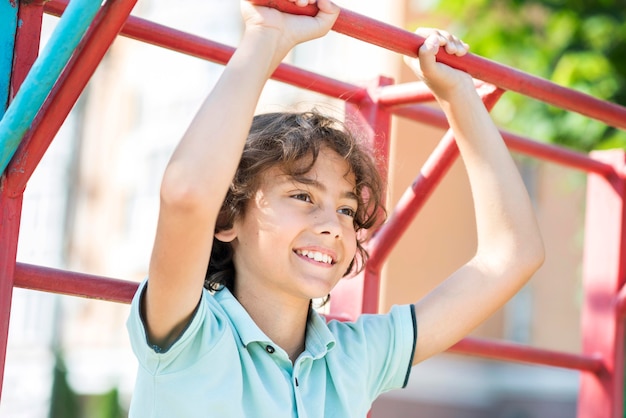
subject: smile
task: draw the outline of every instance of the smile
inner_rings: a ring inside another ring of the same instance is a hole
[[[318,251],[300,250],[295,250],[296,254],[306,257],[315,261],[320,262],[331,265],[335,263],[335,262],[331,256]]]

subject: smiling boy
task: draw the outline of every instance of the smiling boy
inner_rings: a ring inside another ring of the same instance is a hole
[[[394,306],[388,314],[363,315],[355,323],[327,323],[311,307],[312,299],[326,297],[342,277],[362,267],[366,259],[358,231],[379,225],[382,185],[374,164],[362,145],[335,121],[316,112],[253,115],[262,87],[289,50],[297,44],[327,34],[340,12],[330,0],[289,0],[301,6],[316,2],[320,12],[315,17],[295,16],[241,2],[246,27],[241,43],[172,155],[162,181],[159,219],[148,277],[133,300],[128,326],[133,348],[140,364],[130,417],[365,417],[373,401],[383,392],[406,385],[411,365],[449,348],[502,305],[527,281],[543,260],[543,247],[527,194],[510,155],[467,74],[436,62],[435,56],[441,46],[450,54],[465,55],[468,46],[450,34],[432,29],[421,32],[426,38],[418,59],[408,62],[418,76],[429,85],[450,122],[468,173],[474,199],[478,237],[477,254],[436,289],[414,305]]]

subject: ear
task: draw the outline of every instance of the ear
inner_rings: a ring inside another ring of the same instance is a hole
[[[237,233],[235,228],[234,227],[232,228],[215,233],[215,238],[219,240],[220,241],[227,243],[227,242],[231,242],[237,237]]]

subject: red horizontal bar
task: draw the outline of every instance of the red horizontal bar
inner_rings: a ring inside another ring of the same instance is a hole
[[[511,150],[564,165],[572,168],[595,173],[607,177],[615,175],[615,169],[610,165],[590,157],[586,154],[555,145],[538,142],[530,139],[501,129],[500,132],[507,145]],[[421,105],[410,105],[412,106],[395,107],[387,109],[395,115],[403,117],[416,121],[445,129],[450,128],[444,113],[434,108]]]
[[[380,87],[376,92],[376,102],[381,106],[388,107],[427,102],[435,100],[435,99],[431,91],[424,82],[409,82],[408,83],[396,84]]]
[[[102,300],[121,303],[130,303],[138,287],[138,283],[134,282],[75,272],[67,271],[17,262],[15,272],[15,286],[20,288]]]
[[[543,365],[586,371],[598,374],[605,369],[603,359],[598,356],[585,356],[581,355],[536,348],[514,343],[471,338],[465,338],[453,346],[448,351],[452,353],[479,356],[491,359],[518,362],[522,362]]]
[[[76,272],[39,266],[25,263],[16,263],[14,286],[25,289],[101,300],[129,304],[137,290],[139,283],[135,282]],[[352,319],[346,315],[337,315],[326,314],[322,316],[328,320],[349,321]]]
[[[134,282],[44,267],[21,263],[17,263],[15,273],[15,286],[26,289],[34,290],[121,303],[130,303],[138,287],[138,283]],[[507,342],[499,342],[469,338],[465,338],[448,350],[453,353],[480,356],[493,359],[525,362],[588,371],[597,373],[603,369],[603,363],[600,358],[590,357],[534,348]],[[327,316],[327,319],[348,320],[344,317]]]
[[[226,64],[234,52],[234,48],[181,31],[143,19],[131,15],[120,33],[124,36],[174,51],[222,64]],[[367,98],[368,94],[365,88],[330,78],[287,64],[281,64],[272,76],[275,80],[350,102],[359,102]],[[56,16],[61,16],[66,6],[65,2],[54,0],[45,4],[45,11]]]
[[[122,35],[168,49],[215,62],[225,64],[234,52],[234,48],[142,19],[131,16],[121,31]],[[323,76],[286,64],[281,64],[274,75],[273,79],[350,102],[357,103],[367,98],[368,94],[365,88]],[[593,172],[606,176],[614,174],[613,167],[590,158],[583,154],[523,138],[517,135],[501,131],[509,146],[517,151],[563,164],[571,167]],[[387,109],[397,115],[448,129],[447,121],[442,113],[430,108],[410,106]],[[57,16],[61,15],[65,7],[64,1],[54,0],[45,4],[45,11]],[[384,103],[386,94],[387,87],[380,91]],[[426,99],[426,91],[417,92],[419,97]],[[388,90],[391,96],[395,90]],[[407,87],[396,87],[401,90]]]
[[[375,99],[377,104],[384,107],[397,106],[434,101],[435,99],[431,91],[424,82],[408,82],[401,84],[395,84],[379,87],[375,93]],[[479,80],[474,80],[474,84],[478,89],[487,86],[493,87]]]
[[[466,72],[476,78],[487,82],[506,90],[514,91],[561,108],[579,113],[617,128],[626,129],[626,108],[616,104],[604,101],[578,91],[564,87],[549,81],[470,53],[462,57],[453,56],[441,51],[437,57],[439,61]],[[418,49],[424,43],[424,38],[408,31],[347,10],[343,8],[332,30],[407,56],[416,57]],[[252,0],[256,4],[287,9],[291,5],[285,0]],[[308,8],[302,14],[311,14],[314,9]]]

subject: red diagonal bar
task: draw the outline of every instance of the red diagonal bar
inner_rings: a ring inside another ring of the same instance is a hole
[[[221,64],[226,64],[234,52],[234,48],[188,33],[136,17],[130,16],[121,31],[121,35],[167,49]],[[281,64],[273,74],[272,79],[350,102],[359,102],[367,97],[367,91],[362,87],[323,76],[288,64]],[[67,1],[55,0],[46,4],[45,11],[53,15],[60,16],[64,11]]]
[[[38,266],[22,263],[17,263],[15,271],[15,286],[26,289],[48,292],[80,297],[104,300],[121,303],[130,303],[138,287],[138,283],[134,282],[93,275]]]
[[[468,54],[463,57],[451,56],[442,51],[437,57],[439,61],[467,72],[475,78],[488,82],[506,90],[514,91],[567,110],[573,111],[600,121],[617,128],[626,129],[626,108],[559,85],[544,79],[537,77],[473,54]],[[424,38],[407,31],[348,10],[343,8],[332,30],[401,54],[415,57],[419,48],[423,44]],[[279,8],[292,13],[312,14],[316,13],[316,5],[303,9],[294,7],[288,0],[251,0],[256,4]]]
[[[479,356],[491,359],[517,362],[521,362],[579,370],[595,373],[599,373],[604,370],[604,364],[601,356],[586,356],[536,348],[514,343],[472,338],[465,338],[453,346],[448,351],[452,353]]]
[[[367,244],[370,255],[365,269],[372,274],[379,274],[392,249],[399,240],[433,191],[435,187],[442,179],[458,156],[458,152],[452,131],[448,131],[431,154],[423,166],[418,177],[400,198],[385,224],[379,228]]]
[[[36,117],[31,128],[23,138],[13,158],[6,169],[9,174],[6,185],[15,193],[21,193],[24,189],[28,180],[89,80],[106,52],[116,37],[124,22],[129,15],[137,0],[118,0],[106,2],[99,12],[87,33],[78,46],[76,52],[61,75]]]
[[[448,130],[440,142],[424,164],[417,178],[402,196],[390,216],[386,224],[379,228],[368,244],[370,255],[366,268],[369,273],[376,275],[380,273],[384,263],[392,250],[424,204],[436,186],[447,172],[459,154],[452,130]],[[481,95],[487,109],[492,109],[505,91],[494,86],[485,85]]]

